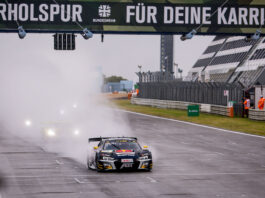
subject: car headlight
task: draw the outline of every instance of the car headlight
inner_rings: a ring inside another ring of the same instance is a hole
[[[29,127],[33,124],[32,123],[31,120],[26,120],[25,123],[26,126]]]
[[[112,156],[108,153],[100,153],[100,156],[103,157],[110,157]]]
[[[114,158],[112,158],[112,156],[108,153],[101,153],[100,156],[102,160],[114,160]]]
[[[149,159],[148,156],[142,156],[144,157],[139,157],[139,160],[145,160]]]
[[[142,153],[141,155],[140,153],[139,160],[146,160],[150,158],[151,158],[149,153]]]
[[[80,133],[80,131],[79,130],[75,130],[74,133],[74,135],[78,136]]]
[[[47,132],[47,136],[52,137],[56,136],[56,134],[54,130],[52,129],[48,129]]]
[[[110,157],[103,157],[102,159],[107,161],[111,161],[115,159],[111,157]]]

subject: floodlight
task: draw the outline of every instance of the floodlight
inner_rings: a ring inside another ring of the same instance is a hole
[[[192,31],[186,34],[181,36],[180,39],[183,41],[188,40],[186,39],[191,39],[197,32],[194,28]]]
[[[250,42],[252,40],[258,40],[260,38],[261,30],[257,29],[255,33],[251,36],[247,36],[245,39],[246,42]]]
[[[86,28],[83,30],[82,37],[83,35],[84,39],[88,40],[86,39],[89,39],[93,37],[93,33]]]
[[[22,26],[19,26],[18,29],[18,35],[20,39],[23,39],[26,35],[26,33]]]

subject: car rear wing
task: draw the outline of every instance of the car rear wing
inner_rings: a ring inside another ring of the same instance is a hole
[[[104,139],[111,139],[119,138],[123,138],[127,139],[125,138],[137,140],[137,138],[135,137],[96,137],[94,138],[90,138],[88,139],[88,143],[93,142],[98,142]]]

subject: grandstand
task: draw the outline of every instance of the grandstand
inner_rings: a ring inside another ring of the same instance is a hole
[[[184,80],[175,78],[168,72],[162,70],[158,72],[138,72],[139,80],[140,96],[138,97],[152,99],[182,101],[226,106],[228,101],[233,101],[234,106],[238,115],[241,115],[242,109],[242,100],[244,95],[250,97],[251,107],[255,107],[261,94],[264,94],[265,76],[265,37],[247,42],[244,36],[216,36],[194,65]],[[229,92],[229,95],[224,95],[225,90]]]
[[[246,42],[245,37],[235,36],[216,36],[201,56],[197,61],[189,72],[186,80],[196,82],[219,82],[234,83],[238,83],[243,86],[246,90],[256,85],[265,84],[265,37],[262,37],[258,40],[253,40],[249,42]]]

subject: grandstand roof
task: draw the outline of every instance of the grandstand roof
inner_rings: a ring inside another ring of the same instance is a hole
[[[216,36],[199,58],[190,71],[187,79],[193,81],[227,82],[232,83],[240,83],[245,87],[249,87],[255,84],[265,84],[265,37],[262,37],[258,40],[253,40],[249,42],[246,42],[245,37],[239,36]]]

